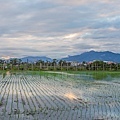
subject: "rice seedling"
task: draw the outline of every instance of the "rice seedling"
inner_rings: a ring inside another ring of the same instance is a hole
[[[119,78],[115,78],[111,80],[104,80],[102,79],[101,81],[97,80],[91,80],[90,76],[85,77],[85,74],[81,75],[75,75],[63,73],[44,73],[40,74],[36,73],[37,74],[32,74],[28,72],[20,72],[15,74],[9,75],[4,76],[6,77],[2,77],[2,73],[0,76],[0,119],[4,118],[5,120],[9,119],[10,120],[28,119],[33,120],[33,119],[40,120],[40,119],[45,120],[50,120],[48,119],[57,120],[55,119],[62,120],[67,120],[71,119],[72,120],[87,119],[91,120],[100,119],[119,119],[120,117],[119,113],[120,111],[120,92],[119,94],[120,89]]]

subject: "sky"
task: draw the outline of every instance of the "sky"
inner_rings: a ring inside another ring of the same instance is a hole
[[[67,0],[9,0],[0,0],[0,58],[18,57],[33,56],[46,56],[52,58],[61,58],[66,57],[69,55],[77,55],[87,51],[93,50],[98,51],[111,51],[116,53],[120,53],[120,47],[119,49],[120,43],[120,0]]]

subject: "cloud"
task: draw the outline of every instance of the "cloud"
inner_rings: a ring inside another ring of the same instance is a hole
[[[98,2],[97,0],[71,0],[67,1],[63,0],[49,0],[49,1],[60,4],[64,5],[68,5],[77,6],[91,3],[95,3],[94,4]],[[103,3],[106,4],[104,3],[108,4],[115,3],[113,1],[109,0],[101,0],[100,3]]]
[[[0,12],[0,51],[0,56],[4,55],[9,56],[21,57],[25,55],[32,55],[43,56],[45,55],[49,57],[58,58],[65,57],[63,56],[78,54],[92,49],[97,50],[108,50],[116,52],[120,52],[119,48],[119,44],[115,43],[119,43],[120,34],[119,36],[120,30],[120,0],[113,1],[107,0],[96,1],[98,0],[71,0],[67,1],[63,0],[34,0],[36,1],[30,0],[0,0],[1,5]]]

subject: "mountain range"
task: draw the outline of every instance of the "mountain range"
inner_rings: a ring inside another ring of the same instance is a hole
[[[85,52],[79,55],[69,56],[65,58],[62,58],[62,60],[70,61],[74,61],[81,62],[86,61],[87,62],[95,60],[107,61],[111,61],[120,63],[120,54],[119,53],[115,53],[108,51],[100,52],[92,51],[88,51],[90,52]]]
[[[45,56],[26,56],[28,57],[21,58],[22,62],[32,62],[30,63],[34,62],[39,61],[37,60],[48,61],[52,61],[52,59]]]
[[[99,52],[97,51],[88,51],[90,52],[85,52],[81,54],[72,56],[70,56],[63,58],[57,60],[61,60],[72,61],[81,62],[85,61],[87,62],[97,60],[106,61],[110,61],[120,63],[120,55],[119,53],[115,53],[108,51]],[[45,56],[26,56],[28,57],[19,58],[23,61],[21,62],[35,62],[39,60],[46,61],[50,61],[50,62],[54,60],[50,58]]]

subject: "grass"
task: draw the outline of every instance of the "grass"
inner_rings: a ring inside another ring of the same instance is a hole
[[[119,78],[120,76],[120,71],[65,71],[67,72],[63,71],[58,71],[60,72],[56,71],[48,71],[50,72],[46,71],[27,71],[27,74],[36,75],[46,76],[47,78],[47,76],[61,78],[62,75],[63,79],[66,75],[63,74],[66,73],[76,75],[81,75],[86,76],[86,79],[88,79],[87,75],[88,76],[90,76],[95,80],[109,80],[113,78]]]
[[[79,74],[88,75],[92,75],[92,77],[96,80],[106,79],[107,77],[116,78],[120,77],[120,71],[70,71],[67,73],[75,74]]]
[[[21,72],[25,72],[26,74],[33,75],[48,76],[55,77],[59,77],[57,78],[61,77],[61,74],[64,78],[65,75],[61,73],[75,74],[74,75],[78,74],[79,75],[83,75],[86,76],[86,75],[90,76],[88,75],[92,76],[93,79],[97,80],[101,80],[109,78],[116,78],[120,77],[120,71],[58,71],[60,72],[56,71],[18,71]],[[3,75],[7,72],[5,71],[0,71],[0,74],[4,74]],[[11,71],[13,73],[17,71]]]

